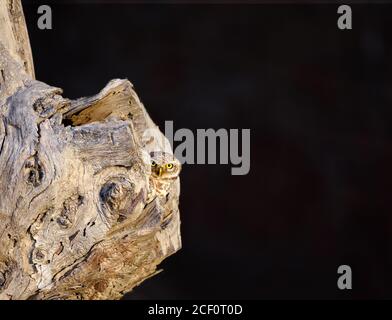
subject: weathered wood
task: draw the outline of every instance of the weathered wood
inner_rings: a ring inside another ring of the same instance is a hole
[[[22,5],[20,0],[0,0],[0,40],[7,49],[13,58],[21,64],[28,75],[32,78],[34,78],[34,68],[31,49],[27,30],[23,13]]]
[[[161,141],[167,141],[148,115],[128,80],[112,80],[97,96],[75,100],[63,99],[61,90],[32,79],[31,74],[8,50],[17,46],[4,45],[0,37],[0,190],[0,299],[117,299],[146,279],[157,273],[157,265],[165,258],[181,248],[179,212],[178,208],[180,187],[178,178],[171,186],[167,196],[149,199],[151,167],[150,150],[161,150]],[[159,139],[144,139],[143,134],[153,129]]]

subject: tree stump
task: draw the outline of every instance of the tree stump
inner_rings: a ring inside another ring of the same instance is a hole
[[[0,299],[118,299],[146,279],[156,274],[158,263],[181,248],[179,208],[180,179],[172,183],[167,197],[149,199],[151,167],[150,152],[168,148],[169,143],[150,118],[128,80],[113,80],[99,93],[93,97],[70,100],[62,97],[62,90],[35,80],[30,48],[20,0],[7,0],[0,3],[0,290]]]

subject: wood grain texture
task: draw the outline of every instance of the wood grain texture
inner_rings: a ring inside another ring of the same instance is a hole
[[[35,78],[34,68],[31,49],[27,30],[24,17],[22,5],[20,0],[0,0],[0,40],[7,49],[13,58],[20,63],[26,72],[31,78]]]
[[[179,206],[180,183],[178,179],[172,183],[167,197],[148,198],[152,187],[150,182],[151,166],[149,151],[161,151],[161,141],[168,142],[152,121],[129,81],[118,79],[110,81],[102,91],[93,97],[70,100],[62,97],[62,90],[32,79],[30,72],[14,56],[0,37],[0,244],[0,299],[118,299],[148,278],[158,273],[157,267],[162,260],[181,248]],[[144,133],[152,129],[159,139],[144,139]]]

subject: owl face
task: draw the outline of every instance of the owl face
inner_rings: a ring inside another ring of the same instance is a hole
[[[150,152],[151,160],[151,168],[152,176],[156,178],[163,179],[173,179],[177,178],[181,170],[181,163],[171,154],[164,152]]]

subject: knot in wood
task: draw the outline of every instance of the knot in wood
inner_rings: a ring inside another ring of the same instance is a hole
[[[41,184],[44,177],[44,171],[40,162],[36,154],[34,156],[25,161],[26,179],[27,183],[33,185],[34,187],[38,187]]]
[[[103,203],[107,205],[110,210],[118,210],[120,207],[122,202],[127,198],[132,195],[135,187],[133,183],[128,182],[124,180],[123,181],[114,181],[106,183],[101,189],[100,194],[100,198]]]
[[[74,222],[75,218],[78,208],[82,205],[84,201],[84,197],[80,195],[75,195],[63,201],[63,207],[59,216],[57,219],[57,223],[61,226],[60,227],[65,229],[70,227]]]
[[[43,118],[47,118],[56,113],[56,110],[63,108],[69,105],[69,101],[68,103],[64,98],[57,94],[53,93],[52,93],[48,96],[44,96],[39,98],[34,102],[33,107],[34,111],[37,113],[39,117]]]
[[[43,248],[35,248],[33,252],[32,257],[33,263],[38,264],[45,264],[50,262],[46,260],[47,254],[46,250]]]
[[[105,280],[101,280],[97,281],[94,285],[94,288],[96,291],[101,293],[105,291],[108,286],[108,282]]]
[[[48,102],[46,97],[42,97],[38,99],[37,99],[33,105],[34,112],[35,110],[39,115],[44,114],[46,110],[50,109],[53,106],[48,105]]]

